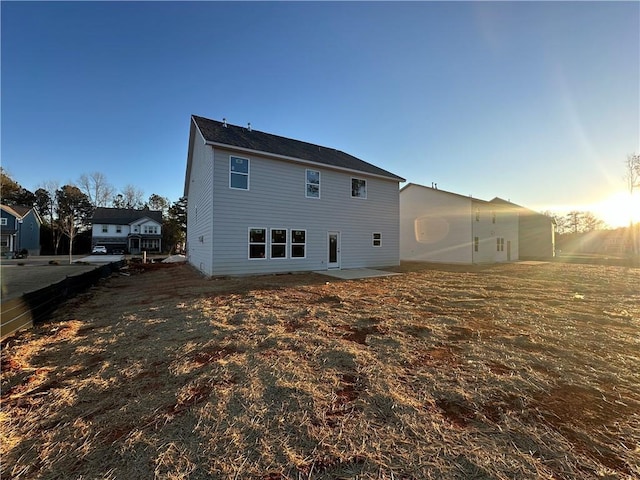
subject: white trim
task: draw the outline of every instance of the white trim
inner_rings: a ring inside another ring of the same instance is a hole
[[[264,227],[248,227],[247,232],[247,259],[251,261],[256,261],[265,260],[269,257],[267,256],[268,238],[268,228]],[[250,257],[251,249],[251,245],[263,245],[262,243],[256,242],[251,243],[250,238],[251,240],[250,234],[251,230],[264,230],[265,234],[265,240],[264,244],[265,248],[265,253],[264,257]]]
[[[295,260],[307,259],[307,243],[306,239],[307,235],[307,229],[290,229],[290,236],[289,249],[290,259]],[[304,232],[304,239],[305,239],[304,243],[294,243],[293,240],[294,236],[293,235],[293,231],[300,231]],[[301,256],[293,256],[292,251],[294,246],[304,246],[304,255],[300,257]]]
[[[250,191],[250,158],[241,157],[233,155],[229,155],[229,188],[235,190]],[[246,175],[247,181],[247,189],[243,188],[233,187],[231,181],[233,174],[240,175]],[[247,173],[239,172],[232,172],[232,159],[247,160]]]
[[[341,269],[341,231],[327,231],[327,269]],[[337,251],[336,253],[337,257],[337,261],[333,263],[330,262],[330,238],[333,234],[337,235]]]
[[[8,219],[4,217],[2,218],[0,218],[0,225],[5,226],[9,225],[8,224]]]
[[[288,239],[289,237],[287,228],[279,228],[269,228],[269,243],[268,247],[269,257],[267,257],[271,260],[286,260],[288,257],[287,253],[288,247]],[[285,243],[273,243],[272,232],[275,230],[283,230],[285,233]],[[279,246],[284,246],[284,257],[272,257],[272,248],[274,245]]]
[[[312,169],[307,169],[309,168],[305,169],[305,198],[316,199],[320,199],[321,197],[321,172],[320,170]],[[318,176],[318,195],[317,197],[308,195],[308,185],[314,185],[308,182],[308,172],[311,172],[317,172]]]
[[[356,198],[360,199],[365,200],[368,198],[368,193],[367,178],[355,177],[351,176],[350,187],[350,194],[351,198]],[[365,182],[364,186],[365,190],[364,193],[366,194],[363,196],[354,196],[353,193],[353,180],[360,180]]]

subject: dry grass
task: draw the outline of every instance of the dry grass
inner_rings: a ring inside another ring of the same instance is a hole
[[[640,270],[617,267],[548,264],[481,267],[442,267],[406,264],[402,276],[343,282],[312,274],[204,280],[186,266],[172,265],[128,277],[115,276],[61,308],[52,322],[10,340],[2,347],[1,478],[27,479],[224,478],[286,479],[573,478],[640,478]]]

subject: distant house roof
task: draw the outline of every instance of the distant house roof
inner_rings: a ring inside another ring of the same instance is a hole
[[[468,200],[473,202],[486,203],[491,203],[484,200],[477,198],[472,197],[471,195],[467,196],[460,194],[440,189],[436,187],[430,187],[414,183],[409,183],[400,189],[400,193],[401,192],[411,187],[417,187],[434,191],[435,192],[457,197]]]
[[[145,217],[162,224],[162,211],[154,211],[147,209],[123,209],[115,208],[97,207],[92,218],[92,224],[127,225]]]
[[[225,123],[193,115],[192,120],[208,144],[222,146],[231,146],[246,151],[280,157],[284,159],[302,161],[343,169],[370,174],[403,182],[404,179],[390,172],[336,149],[317,145]]]
[[[11,206],[5,205],[0,205],[0,207],[3,210],[19,219],[20,219],[27,215],[33,208],[28,206],[12,205]]]
[[[491,203],[499,204],[516,207],[518,209],[520,209],[523,214],[530,216],[535,216],[546,217],[551,223],[556,224],[556,222],[554,218],[539,212],[537,212],[522,206],[506,200],[502,199],[498,197],[491,200]]]

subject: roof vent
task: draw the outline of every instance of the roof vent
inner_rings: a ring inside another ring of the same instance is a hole
[[[251,124],[249,121],[247,128],[249,132],[250,130],[250,132],[252,131]]]
[[[227,123],[226,118],[223,118],[223,127],[227,128],[225,127],[227,127]]]

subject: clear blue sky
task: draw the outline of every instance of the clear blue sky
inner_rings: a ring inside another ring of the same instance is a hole
[[[82,173],[102,172],[117,189],[131,183],[143,190],[146,198],[154,192],[175,202],[182,193],[191,113],[240,125],[250,122],[255,129],[343,150],[414,182],[484,199],[497,196],[538,210],[588,207],[624,189],[623,162],[628,154],[640,151],[640,2],[520,2],[300,3],[144,2],[48,3],[2,1],[2,165],[16,181],[33,192],[44,181],[74,182]]]

